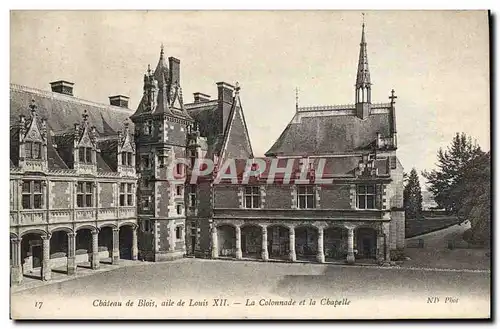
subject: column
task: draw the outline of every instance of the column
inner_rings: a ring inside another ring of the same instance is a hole
[[[67,264],[67,273],[68,275],[72,275],[76,274],[76,233],[70,232],[68,234],[67,232],[68,243]]]
[[[289,259],[290,261],[294,262],[296,261],[295,242],[295,229],[294,227],[290,227],[289,230]]]
[[[267,261],[268,261],[269,257],[268,250],[268,246],[267,241],[268,243],[267,230],[267,226],[263,226],[262,229],[262,247],[261,256],[262,260]]]
[[[317,260],[319,263],[323,263],[325,262],[324,249],[324,231],[323,227],[319,227],[318,230],[317,250]]]
[[[132,230],[132,251],[131,255],[132,260],[137,260],[138,258],[138,246],[137,231],[138,227],[136,225]]]
[[[211,233],[212,235],[212,248],[211,252],[212,254],[212,258],[214,259],[218,258],[219,254],[218,247],[218,241],[217,228],[214,223],[212,229]]]
[[[98,243],[98,230],[94,230],[93,232],[92,230],[92,247],[91,266],[93,270],[94,268],[94,270],[99,268],[99,262]]]
[[[18,285],[22,283],[23,277],[21,257],[21,239],[16,237],[17,238],[11,238],[11,251],[12,255],[11,276],[11,285]]]
[[[50,254],[50,234],[49,234],[42,236],[43,245],[43,249],[41,275],[43,281],[49,281],[51,278]]]
[[[238,226],[235,227],[236,241],[236,259],[242,259],[241,239],[241,228]]]
[[[384,234],[385,250],[385,260],[386,262],[390,262],[391,261],[390,252],[391,248],[390,247],[390,241],[389,236],[388,234]]]
[[[385,258],[385,254],[384,250],[385,248],[384,241],[384,237],[382,233],[380,232],[378,232],[377,237],[377,247],[376,245],[377,253],[377,262],[379,263],[383,263]]]
[[[113,228],[112,231],[112,251],[111,256],[112,264],[118,264],[120,259],[119,244],[119,228]]]
[[[353,249],[354,245],[354,228],[350,227],[346,229],[348,229],[348,246],[347,257],[347,261],[349,264],[353,264],[355,260],[354,251]]]

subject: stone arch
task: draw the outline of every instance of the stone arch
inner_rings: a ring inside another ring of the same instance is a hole
[[[356,258],[363,259],[376,259],[377,249],[377,229],[370,225],[361,225],[356,228],[354,232],[355,236],[354,243],[355,241],[355,248],[357,251]]]
[[[29,234],[33,234],[43,236],[45,236],[49,233],[45,230],[41,229],[28,229],[24,231],[23,230],[20,234],[21,239],[22,238],[26,235]]]
[[[318,237],[318,228],[311,224],[301,224],[295,227],[295,248],[297,259],[314,260],[317,253]]]
[[[68,256],[68,245],[69,247],[68,238],[68,234],[73,232],[71,228],[65,227],[58,227],[51,230],[50,245],[50,259],[54,259],[63,258]]]
[[[84,224],[75,228],[76,237],[75,244],[75,252],[76,256],[81,255],[87,255],[88,260],[90,260],[93,249],[92,247],[93,237],[93,233],[99,231],[95,226]]]
[[[17,233],[13,232],[10,232],[10,239],[17,239],[19,237]]]
[[[120,228],[124,226],[129,226],[134,230],[138,228],[138,224],[136,222],[126,221],[125,222],[121,222],[118,224],[118,228]]]
[[[119,228],[117,227],[119,226],[114,223],[99,223],[98,225],[98,229],[101,230],[104,228],[109,227],[111,227],[112,229]]]
[[[66,233],[72,233],[74,232],[72,228],[67,226],[58,226],[50,229],[50,234],[53,234],[55,232],[62,231]]]
[[[280,259],[288,259],[289,255],[290,247],[290,225],[278,223],[274,223],[267,226],[267,234],[268,242],[267,240],[268,248],[269,258]]]
[[[112,257],[113,245],[113,231],[116,227],[116,225],[110,224],[105,224],[99,228],[98,239],[98,251],[99,253],[103,252],[107,254],[103,257],[105,258]]]
[[[226,257],[235,257],[236,251],[236,225],[229,223],[217,223],[217,238],[218,244],[219,256]]]
[[[90,224],[86,223],[83,223],[75,227],[74,232],[77,233],[78,233],[78,231],[86,229],[92,231],[90,232],[95,232],[99,230],[95,225]]]
[[[42,279],[42,275],[41,271],[43,256],[43,242],[42,237],[48,236],[47,232],[42,229],[28,229],[20,234],[21,240],[21,261],[23,269],[23,274],[27,276],[39,279]],[[39,275],[35,273],[39,270]]]
[[[243,257],[250,258],[260,258],[262,250],[262,226],[255,223],[246,223],[241,226],[241,245],[242,253]]]
[[[231,221],[217,221],[216,224],[215,224],[218,229],[221,226],[230,226],[236,228],[238,225],[235,223]]]
[[[119,245],[119,254],[121,259],[125,259],[132,260],[133,237],[134,231],[137,227],[136,223],[126,222],[119,225],[119,237],[118,241]]]
[[[342,225],[330,225],[324,228],[324,251],[326,259],[335,260],[345,260],[347,256],[347,244],[348,230]]]

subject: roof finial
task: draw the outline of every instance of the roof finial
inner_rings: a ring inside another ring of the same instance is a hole
[[[162,42],[161,44],[160,59],[162,59],[164,55],[164,46]]]
[[[31,100],[31,105],[30,103],[29,107],[31,110],[32,115],[35,115],[36,113],[36,107],[37,109],[36,103],[34,99]]]
[[[84,110],[83,114],[82,115],[84,123],[85,121],[86,123],[88,119],[88,115],[87,110]]]
[[[298,111],[299,105],[299,90],[297,86],[295,89],[295,97],[296,105],[295,103],[296,107],[296,111]]]
[[[391,101],[391,105],[395,104],[395,99],[397,99],[397,96],[395,96],[395,91],[393,88],[391,91],[391,96],[389,96],[389,98]]]
[[[238,81],[236,81],[235,86],[235,95],[238,95],[240,90],[241,89]]]
[[[365,25],[365,13],[362,13],[362,26],[364,29]]]

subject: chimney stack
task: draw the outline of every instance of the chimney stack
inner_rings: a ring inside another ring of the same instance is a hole
[[[50,83],[52,92],[73,96],[73,89],[74,83],[63,80],[57,80],[59,81],[52,82]]]
[[[128,96],[120,95],[114,95],[116,96],[111,96],[109,97],[110,105],[124,108],[128,108],[128,104],[129,98]]]
[[[198,103],[211,101],[210,100],[211,96],[208,95],[200,92],[197,92],[193,94],[194,96],[194,103]]]
[[[224,102],[228,102],[232,103],[234,88],[236,88],[232,85],[228,83],[224,82],[219,82],[215,84],[217,84],[218,92],[218,100]]]
[[[180,86],[180,60],[176,58],[172,57],[168,57],[169,63],[169,67],[170,81],[172,85],[176,83],[177,82]]]
[[[218,110],[222,117],[222,121],[221,130],[222,134],[225,131],[232,105],[233,99],[234,86],[225,82],[219,82],[215,84],[217,84],[218,92]]]

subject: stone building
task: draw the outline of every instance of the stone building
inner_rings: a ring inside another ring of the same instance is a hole
[[[390,261],[390,250],[404,248],[403,169],[396,155],[397,143],[395,96],[392,90],[387,103],[373,103],[371,97],[371,79],[368,65],[367,46],[363,24],[353,104],[296,108],[296,113],[279,138],[266,153],[266,157],[249,161],[263,167],[263,172],[243,184],[241,178],[241,165],[236,165],[239,179],[237,184],[230,180],[209,181],[196,188],[203,190],[205,200],[210,196],[211,207],[198,217],[198,244],[192,244],[201,254],[209,254],[213,258],[219,257],[297,260],[314,261],[346,261],[351,264],[357,259],[382,263]],[[231,109],[220,107],[225,94],[220,92],[218,101],[191,105],[194,117],[213,117],[216,112],[223,120],[218,130],[199,119],[201,134],[216,136],[208,146],[215,149],[216,168],[222,166],[226,156],[243,160],[253,158],[238,91],[236,88]],[[291,178],[285,182],[284,176],[268,180],[274,158],[279,160],[277,168],[289,167],[292,172]],[[331,183],[324,183],[327,178]]]
[[[50,280],[53,269],[63,271],[70,275],[76,273],[77,265],[98,269],[102,259],[116,264],[120,258],[137,259],[137,231],[135,145],[130,124],[128,118],[133,112],[127,108],[128,98],[121,95],[110,97],[110,105],[98,104],[73,97],[73,84],[66,81],[51,82],[52,92],[11,84],[10,89],[10,228],[11,250],[11,279],[14,284],[21,283],[24,275]]]
[[[173,57],[166,58],[162,46],[158,63],[154,71],[149,68],[144,76],[142,98],[135,112],[128,108],[128,97],[121,95],[109,97],[109,106],[73,97],[73,82],[53,81],[51,92],[10,84],[10,207],[11,275],[13,283],[21,283],[23,275],[36,276],[49,281],[53,269],[65,268],[66,274],[74,274],[78,265],[98,268],[102,259],[116,264],[121,258],[163,261],[188,256],[215,258],[223,257],[317,261],[346,261],[351,263],[361,258],[381,262],[390,260],[390,250],[404,248],[404,227],[402,167],[396,155],[397,144],[395,96],[392,91],[389,103],[372,103],[364,25],[363,26],[353,104],[313,107],[298,107],[291,121],[263,158],[254,158],[238,86],[218,81],[216,100],[201,92],[195,93],[193,102],[184,104],[181,84],[180,61]],[[234,160],[237,179],[217,179],[227,168],[228,160]],[[214,164],[208,174],[192,179],[202,162]],[[260,172],[250,177],[244,174],[256,166]],[[281,172],[286,167],[292,174],[290,178]]]

